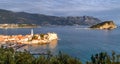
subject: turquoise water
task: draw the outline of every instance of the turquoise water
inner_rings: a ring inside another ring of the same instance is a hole
[[[53,32],[57,33],[59,38],[58,43],[54,43],[49,46],[49,45],[38,46],[32,47],[34,51],[39,51],[49,49],[54,53],[58,53],[58,51],[61,51],[70,55],[74,57],[76,57],[80,59],[80,60],[84,62],[88,60],[90,60],[90,56],[93,54],[98,53],[103,51],[104,53],[104,51],[109,53],[113,52],[111,51],[113,50],[119,54],[120,54],[120,30],[119,28],[112,30],[95,30],[85,29],[84,27],[78,26],[63,26],[65,27],[59,26],[54,26],[52,27],[48,27],[34,28],[34,33],[42,33]],[[30,29],[25,29],[21,28],[23,29],[9,29],[3,30],[5,29],[0,29],[0,33],[3,34],[10,34],[8,35],[15,34],[30,34],[30,30],[32,29],[28,28]]]

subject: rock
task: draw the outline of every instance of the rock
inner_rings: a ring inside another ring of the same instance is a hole
[[[113,21],[104,21],[106,22],[99,23],[90,27],[90,28],[97,29],[108,29],[108,30],[117,28],[117,27]]]

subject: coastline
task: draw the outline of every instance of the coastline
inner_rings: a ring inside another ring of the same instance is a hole
[[[0,29],[7,29],[11,28],[9,29],[21,28],[34,28],[41,27],[34,24],[0,24]]]

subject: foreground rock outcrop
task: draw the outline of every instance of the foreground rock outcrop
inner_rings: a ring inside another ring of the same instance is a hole
[[[113,21],[106,21],[92,26],[89,28],[98,29],[109,29],[107,30],[112,29],[118,28],[117,27]]]

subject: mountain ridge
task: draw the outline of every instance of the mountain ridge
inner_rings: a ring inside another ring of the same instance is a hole
[[[76,16],[72,17],[74,16],[61,17],[48,15],[40,14],[36,14],[24,12],[15,12],[7,10],[0,9],[0,24],[8,23],[9,24],[13,24],[11,23],[18,24],[29,24],[44,25],[77,25],[75,24],[80,25],[93,25],[101,22],[102,21],[97,18],[90,16]]]

